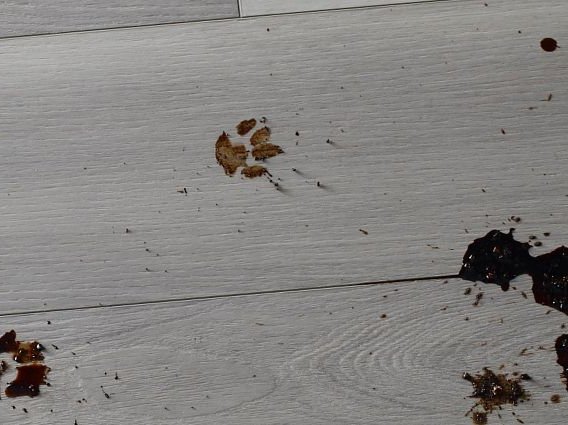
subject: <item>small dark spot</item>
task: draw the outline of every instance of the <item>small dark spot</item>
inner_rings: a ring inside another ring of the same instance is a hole
[[[321,187],[321,184],[318,180],[316,183],[317,187]]]
[[[543,50],[547,52],[552,52],[556,50],[558,46],[556,40],[548,37],[541,40],[540,45]]]
[[[532,378],[529,374],[523,373],[520,376],[520,378],[521,380],[530,381],[532,380]]]
[[[534,242],[534,246],[538,247],[542,246],[542,242],[538,241],[535,241],[537,242]]]
[[[472,291],[472,289],[473,288],[469,287],[465,289],[464,294],[465,295],[470,295]]]
[[[117,372],[115,372],[115,377],[114,378],[115,380],[119,380],[119,377]]]
[[[501,130],[500,130],[503,135],[507,134],[506,133],[506,132],[502,127]]]
[[[523,291],[521,291],[521,296],[522,294],[523,298],[528,299],[528,298],[527,294]]]
[[[474,303],[472,305],[476,307],[479,306],[481,300],[483,296],[483,293],[481,292],[476,295],[476,299]]]
[[[25,408],[21,409],[24,411],[22,412],[28,413],[28,410]]]
[[[269,32],[270,30],[270,28],[267,28],[266,31]]]
[[[128,228],[126,228],[125,231],[125,233],[131,233],[131,230]]]
[[[300,136],[300,135],[299,131],[296,131],[295,134],[296,136]]]
[[[365,235],[368,235],[369,234],[368,231],[367,231],[363,229],[359,229],[359,231]]]
[[[549,232],[545,232],[542,234],[546,237],[550,236],[551,233]]]
[[[534,240],[538,238],[534,235],[530,235],[529,238],[530,240]]]
[[[52,346],[55,350],[59,350],[59,347],[56,345],[55,344],[51,344]]]
[[[380,316],[382,319],[387,318],[387,314],[383,314]]]
[[[49,325],[51,325],[51,321],[48,320],[47,323]]]
[[[559,403],[561,400],[561,398],[559,394],[555,394],[551,396],[550,401],[555,404]]]

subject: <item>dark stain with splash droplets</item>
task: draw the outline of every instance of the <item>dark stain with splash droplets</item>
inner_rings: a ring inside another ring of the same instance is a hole
[[[568,315],[568,248],[562,246],[549,253],[537,257],[535,265],[530,273],[533,280],[533,286],[532,288],[535,299],[538,303],[552,307]]]
[[[11,397],[18,397],[25,396],[34,397],[39,395],[40,391],[40,385],[47,385],[46,378],[50,370],[50,368],[42,364],[35,363],[33,364],[17,367],[17,374],[16,379],[9,384],[5,391],[6,396]]]

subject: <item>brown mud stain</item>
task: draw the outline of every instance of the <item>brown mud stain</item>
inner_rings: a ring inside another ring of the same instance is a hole
[[[521,402],[530,398],[529,394],[523,389],[520,378],[514,378],[510,379],[504,374],[496,374],[488,368],[484,368],[483,372],[474,376],[468,373],[463,373],[463,378],[468,381],[473,385],[474,390],[471,397],[478,400],[471,410],[474,423],[487,423],[487,413],[491,413],[496,409],[500,409],[502,405],[509,404],[516,405]],[[484,419],[483,413],[485,413],[485,422],[475,422],[477,416],[478,421]],[[484,410],[473,412],[473,409],[480,407]]]
[[[247,165],[246,160],[248,156],[248,153],[244,145],[240,144],[232,144],[227,134],[223,132],[218,139],[215,146],[215,152],[217,161],[224,169],[226,174],[232,176],[236,172],[239,167],[246,167]]]
[[[254,132],[250,139],[250,141],[251,145],[255,146],[262,143],[266,143],[270,141],[271,133],[271,131],[269,127],[264,127]]]
[[[549,253],[536,257],[536,263],[530,273],[533,281],[532,291],[536,302],[551,307],[568,315],[568,247],[562,246]]]
[[[248,166],[242,169],[241,174],[246,177],[249,178],[254,178],[262,176],[266,174],[269,174],[267,170],[264,166],[258,165],[254,165],[252,166]]]
[[[239,136],[243,136],[247,134],[249,132],[255,127],[257,123],[256,119],[252,118],[253,119],[245,120],[241,121],[236,127],[237,132]]]
[[[0,353],[5,352],[13,354],[13,359],[19,363],[27,363],[35,361],[40,361],[44,359],[42,352],[44,348],[38,341],[18,341],[16,338],[16,332],[12,330],[5,333],[0,339]]]
[[[557,363],[563,368],[562,377],[566,385],[567,392],[568,390],[568,334],[564,334],[557,338],[555,344],[555,348],[557,355]]]
[[[269,143],[263,143],[255,146],[252,151],[252,156],[257,160],[261,160],[273,157],[278,155],[284,152],[280,146]]]
[[[485,283],[496,283],[505,291],[509,289],[510,281],[520,275],[527,273],[532,265],[533,259],[529,253],[530,244],[516,241],[513,237],[513,229],[510,229],[509,233],[504,233],[497,230],[492,230],[483,237],[474,240],[468,247],[463,259],[463,264],[459,274],[462,279],[472,281],[481,281]]]
[[[49,372],[50,368],[42,364],[34,363],[33,364],[17,367],[17,374],[16,379],[9,384],[5,391],[6,397],[18,397],[25,396],[34,397],[39,395],[40,391],[40,385],[47,385],[46,379]]]

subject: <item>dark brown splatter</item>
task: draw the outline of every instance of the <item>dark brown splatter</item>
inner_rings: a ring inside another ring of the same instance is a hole
[[[482,412],[476,411],[472,413],[472,420],[475,425],[485,425],[488,423],[487,414],[486,412]]]
[[[271,130],[267,127],[264,127],[254,132],[250,139],[250,141],[251,145],[255,146],[259,144],[266,143],[270,141],[271,134]]]
[[[536,302],[551,307],[568,315],[568,248],[562,246],[549,253],[536,257],[536,261],[530,273],[532,277],[533,283],[532,289],[534,296]]]
[[[35,363],[33,364],[17,367],[17,374],[16,379],[9,384],[5,391],[6,396],[13,397],[27,396],[32,397],[39,395],[40,391],[40,385],[47,385],[46,378],[50,370],[50,368],[42,364]]]
[[[555,404],[560,403],[561,399],[561,398],[559,394],[555,394],[551,396],[550,401]]]
[[[241,174],[248,178],[254,178],[262,176],[268,173],[267,169],[263,166],[259,165],[254,165],[252,166],[248,166],[242,169]]]
[[[504,374],[496,374],[489,369],[484,368],[483,373],[473,376],[468,373],[464,373],[463,378],[472,383],[474,390],[471,397],[479,399],[474,407],[481,406],[485,412],[489,413],[505,404],[510,404],[517,405],[519,401],[526,400],[529,398],[529,394],[525,392],[519,379],[515,378],[510,379]]]
[[[246,161],[248,153],[244,145],[240,144],[232,144],[227,134],[224,131],[218,139],[215,146],[215,151],[217,162],[224,168],[226,175],[234,175],[238,168],[247,166]]]
[[[243,136],[245,135],[253,129],[256,125],[256,119],[252,118],[253,119],[245,120],[241,121],[236,127],[238,135]]]
[[[520,275],[528,272],[533,262],[533,258],[529,253],[530,245],[527,243],[521,243],[513,239],[513,229],[510,229],[509,233],[503,233],[497,230],[492,230],[483,237],[475,240],[468,248],[463,259],[463,264],[459,274],[462,279],[473,281],[481,281],[487,283],[496,283],[505,291],[509,289],[509,285],[511,280]]]
[[[40,361],[44,359],[42,352],[44,348],[38,341],[20,341],[16,340],[16,332],[12,330],[0,337],[0,353],[5,352],[13,353],[13,359],[19,363],[28,363],[34,361]]]
[[[556,50],[558,46],[557,42],[555,39],[546,37],[548,38],[541,39],[540,45],[543,50],[547,52],[552,52]]]
[[[568,390],[568,334],[563,334],[556,340],[555,344],[555,348],[557,355],[557,362],[563,369],[562,376],[564,380],[566,385],[566,389]]]

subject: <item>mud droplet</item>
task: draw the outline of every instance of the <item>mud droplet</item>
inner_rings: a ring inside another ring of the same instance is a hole
[[[548,52],[552,52],[556,50],[558,46],[556,40],[552,38],[546,37],[548,38],[543,38],[540,43],[541,48],[545,51]]]

